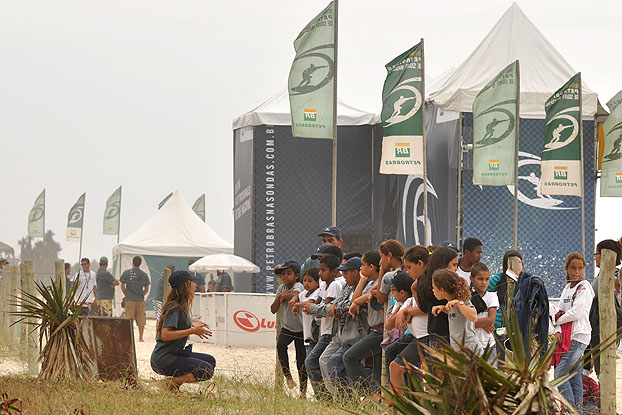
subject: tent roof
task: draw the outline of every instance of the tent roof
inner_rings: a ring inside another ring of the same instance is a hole
[[[512,62],[518,59],[520,63],[520,108],[521,116],[532,118],[544,118],[544,102],[576,73],[561,55],[527,17],[516,3],[513,3],[481,43],[472,53],[436,91],[430,90],[429,98],[442,108],[459,112],[472,112],[472,104],[477,94],[495,75]],[[592,117],[597,111],[598,104],[597,95],[583,81],[583,115]]]
[[[199,218],[177,191],[176,191],[161,209],[160,209],[139,228],[119,244],[113,248],[113,255],[117,256],[122,254],[145,255],[155,255],[175,257],[201,257],[206,255],[222,253],[233,254],[233,246],[222,238],[204,222]]]
[[[251,111],[238,117],[233,120],[233,129],[235,130],[243,127],[263,125],[291,125],[291,118],[289,100],[286,87]],[[347,104],[338,98],[337,105],[337,111],[338,125],[345,125],[349,126],[358,125],[374,125],[380,123],[379,115],[374,114],[362,111]]]

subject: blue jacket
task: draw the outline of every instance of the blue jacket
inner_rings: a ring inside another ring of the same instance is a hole
[[[540,277],[522,273],[517,282],[512,302],[515,311],[518,324],[524,340],[525,351],[529,354],[529,345],[532,334],[536,334],[538,341],[543,348],[543,353],[547,351],[548,345],[549,311],[549,305],[548,296],[544,282]],[[534,328],[534,322],[537,318],[537,321]]]

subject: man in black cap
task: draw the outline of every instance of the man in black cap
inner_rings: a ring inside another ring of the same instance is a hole
[[[333,226],[325,227],[318,235],[322,238],[322,246],[329,244],[341,248],[343,242],[341,230],[337,227]],[[312,256],[309,256],[303,263],[301,267],[300,274],[302,276],[305,274],[306,270],[313,267],[318,268],[319,266],[319,259]]]

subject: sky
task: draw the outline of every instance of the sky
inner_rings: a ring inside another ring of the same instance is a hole
[[[46,188],[46,229],[52,230],[62,245],[61,257],[78,262],[79,243],[65,241],[67,213],[80,194],[86,192],[83,257],[110,256],[117,237],[102,235],[102,220],[106,199],[119,185],[123,186],[121,241],[136,229],[156,211],[158,202],[173,190],[178,190],[190,205],[205,192],[207,223],[226,240],[233,241],[233,150],[232,119],[254,108],[285,86],[294,51],[292,42],[306,23],[325,7],[325,3],[294,0],[240,1],[87,0],[19,1],[0,0],[0,169],[3,184],[0,205],[0,240],[17,248],[17,241],[26,234],[28,213],[40,191]],[[339,46],[338,95],[349,105],[378,114],[386,63],[424,37],[427,73],[434,77],[463,62],[513,2],[509,1],[449,1],[441,2],[341,0],[339,12]],[[528,1],[517,1],[525,13],[605,103],[621,88],[622,55],[614,52],[622,36],[619,1]],[[622,220],[617,211],[621,202],[611,198],[597,200],[597,239],[621,237]]]

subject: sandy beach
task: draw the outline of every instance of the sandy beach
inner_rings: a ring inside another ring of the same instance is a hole
[[[193,343],[193,351],[214,355],[217,361],[216,373],[223,376],[250,379],[266,382],[273,382],[276,359],[276,352],[274,348],[232,347],[202,343]],[[150,356],[155,344],[155,320],[148,318],[144,336],[145,342],[136,342],[136,348],[138,371],[139,378],[145,380],[154,380],[162,377],[154,373],[150,366]],[[27,372],[26,364],[15,358],[1,358],[0,363],[0,373],[5,376],[14,375],[21,375]],[[622,391],[622,349],[618,349],[616,366],[617,374],[617,389]],[[295,355],[292,344],[289,349],[290,365],[294,378],[297,379],[297,374],[295,362]],[[617,410],[622,412],[622,393],[617,393]],[[135,339],[138,339],[138,331],[135,326]],[[193,385],[189,385],[191,390]]]

